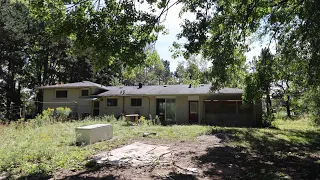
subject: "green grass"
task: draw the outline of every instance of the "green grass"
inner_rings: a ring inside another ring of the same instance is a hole
[[[222,167],[228,166],[230,164],[235,164],[234,171],[237,171],[237,175],[232,174],[231,176],[238,176],[244,179],[319,179],[320,169],[320,128],[313,126],[311,122],[307,119],[302,119],[298,120],[277,120],[273,123],[276,128],[214,128],[211,132],[225,141],[226,146],[220,148],[210,149],[207,154],[200,159],[204,162],[204,164],[212,162],[205,159],[214,159],[214,162],[218,164]],[[207,173],[212,175],[216,172],[212,171]]]
[[[317,152],[319,147],[320,139],[319,128],[312,126],[310,122],[306,119],[291,121],[278,120],[273,123],[276,128],[239,128],[217,127],[194,125],[175,125],[171,126],[149,125],[145,124],[140,126],[127,126],[125,122],[113,120],[109,117],[105,117],[94,119],[88,119],[81,121],[58,123],[46,123],[38,125],[35,123],[13,123],[8,126],[0,126],[0,172],[7,172],[24,176],[35,174],[53,174],[58,171],[64,169],[68,170],[77,169],[83,169],[90,158],[95,154],[103,150],[109,150],[125,144],[131,139],[141,139],[144,132],[157,132],[156,136],[150,136],[146,138],[151,138],[169,140],[192,140],[202,134],[214,134],[223,140],[226,146],[235,149],[234,154],[230,154],[230,157],[239,157],[243,156],[236,153],[244,152],[250,157],[251,154],[257,154],[274,159],[281,159],[286,161],[287,154],[298,156],[302,156],[306,158],[311,154]],[[115,139],[84,146],[76,146],[75,137],[75,127],[98,123],[109,123],[113,125]],[[219,152],[211,154],[215,158],[219,157]],[[285,174],[285,172],[278,171],[273,174]],[[204,159],[211,159],[210,155]],[[283,166],[274,166],[281,169]],[[222,151],[228,153],[228,149]],[[256,176],[244,176],[250,178]],[[232,159],[232,161],[237,161],[237,159]],[[249,164],[254,162],[245,162]],[[221,157],[228,159],[229,157]],[[263,159],[258,162],[265,160]],[[280,176],[274,177],[279,178]]]
[[[5,171],[14,174],[19,174],[24,175],[45,173],[49,174],[60,169],[79,169],[83,168],[88,159],[94,154],[102,150],[112,149],[124,144],[130,139],[141,138],[144,132],[155,132],[158,134],[147,138],[153,138],[173,140],[186,140],[193,139],[199,135],[210,132],[210,127],[206,126],[180,126],[176,125],[172,126],[164,126],[156,125],[126,126],[125,122],[113,120],[109,117],[103,117],[105,118],[89,119],[81,121],[58,123],[52,123],[41,125],[12,123],[11,125],[1,128],[0,133],[0,172]],[[113,125],[115,139],[110,141],[106,141],[84,146],[76,146],[75,137],[75,127],[98,123],[109,123]]]

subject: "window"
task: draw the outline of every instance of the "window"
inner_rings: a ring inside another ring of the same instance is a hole
[[[56,96],[54,97],[59,98],[67,98],[67,94],[68,94],[67,90],[57,90],[56,92]]]
[[[89,90],[82,90],[81,92],[81,96],[85,97],[83,96],[89,96]]]
[[[107,99],[107,106],[110,107],[117,107],[117,100],[119,99],[113,98],[109,99]]]
[[[142,106],[142,99],[140,98],[131,98],[131,106]]]

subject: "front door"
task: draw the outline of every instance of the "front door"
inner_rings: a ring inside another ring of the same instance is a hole
[[[198,122],[198,101],[189,101],[189,122],[192,124],[197,124]]]
[[[93,116],[99,116],[99,108],[100,102],[98,101],[93,101]]]

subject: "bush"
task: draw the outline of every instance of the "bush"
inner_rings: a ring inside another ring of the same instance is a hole
[[[154,120],[153,118],[153,125],[158,125],[160,123],[160,119],[158,115],[156,115]]]
[[[275,119],[274,115],[272,112],[271,115],[266,115],[268,114],[264,112],[262,116],[262,126],[265,127],[271,127],[272,123]]]
[[[63,108],[64,107],[58,107],[57,109],[56,107],[55,113],[55,117],[57,121],[63,122],[68,120],[68,118],[72,111],[71,109],[67,107]]]
[[[47,110],[44,110],[43,109],[42,114],[38,114],[35,118],[30,121],[30,123],[34,125],[39,126],[50,123],[54,122],[53,113],[54,113],[54,109],[52,108],[48,108]]]
[[[145,124],[145,120],[146,120],[144,116],[140,116],[139,121],[138,119],[138,124],[141,125]]]

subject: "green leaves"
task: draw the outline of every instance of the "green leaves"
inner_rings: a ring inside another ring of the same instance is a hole
[[[126,65],[133,67],[136,64],[143,64],[146,57],[144,50],[146,45],[155,41],[157,35],[153,33],[161,31],[163,27],[159,25],[155,16],[150,13],[137,10],[136,5],[134,1],[116,1],[114,0],[106,1],[98,7],[97,1],[77,1],[67,2],[62,0],[56,1],[35,1],[30,5],[33,15],[45,23],[48,31],[52,33],[53,39],[63,36],[69,36],[73,38],[74,42],[74,48],[88,55],[97,69],[101,69],[105,64],[110,65],[116,61],[120,60]],[[68,6],[64,5],[70,3]]]

